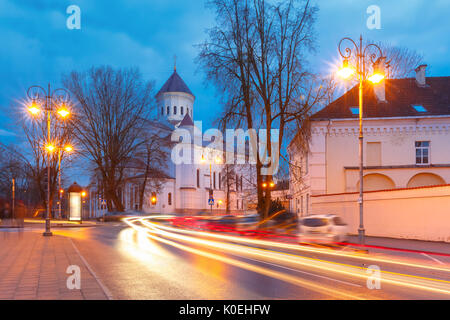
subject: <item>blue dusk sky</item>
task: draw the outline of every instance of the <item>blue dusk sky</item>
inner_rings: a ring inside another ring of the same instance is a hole
[[[116,67],[139,67],[145,79],[156,81],[156,92],[173,72],[174,54],[177,58],[177,70],[196,97],[194,116],[196,120],[202,120],[204,129],[208,128],[221,109],[213,86],[205,86],[204,74],[198,68],[194,60],[198,53],[195,46],[206,39],[205,30],[214,25],[214,13],[205,7],[205,0],[113,0],[109,1],[87,0],[0,0],[0,37],[2,45],[0,51],[0,142],[9,144],[20,142],[20,128],[16,128],[20,113],[15,110],[21,108],[18,101],[25,99],[27,87],[36,84],[44,86],[50,82],[54,88],[60,86],[61,74],[76,70],[84,71],[90,67],[107,64]],[[337,44],[342,37],[347,36],[357,39],[361,34],[368,39],[388,42],[413,49],[424,55],[425,61],[429,66],[428,76],[450,76],[449,58],[450,54],[450,0],[369,0],[315,0],[319,7],[316,24],[317,50],[310,57],[310,66],[323,74],[330,72],[330,62],[338,60]],[[72,4],[81,8],[81,30],[70,30],[66,27],[67,9]],[[381,29],[369,30],[366,24],[369,15],[365,12],[370,5],[378,5],[381,10]]]

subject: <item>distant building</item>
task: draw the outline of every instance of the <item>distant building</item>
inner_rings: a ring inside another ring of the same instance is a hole
[[[210,177],[209,162],[203,163],[181,164],[175,165],[170,157],[171,148],[167,148],[167,167],[162,169],[163,176],[159,173],[154,175],[150,174],[144,196],[143,211],[147,213],[190,213],[209,212],[211,207],[208,201],[210,197],[210,189],[212,189],[214,201],[212,207],[213,213],[224,213],[226,209],[226,195],[224,179],[224,164],[216,164],[212,158],[211,173]],[[159,122],[149,124],[149,130],[158,130],[170,141],[172,132],[177,128],[181,128],[190,132],[193,139],[200,130],[196,130],[193,119],[195,97],[186,84],[175,69],[173,73],[165,83],[156,95],[158,116]],[[235,175],[232,180],[233,184],[230,189],[229,206],[231,213],[243,213],[247,208],[247,199],[248,189],[253,188],[250,166],[246,165],[236,165],[234,169]],[[127,172],[127,179],[118,192],[127,211],[138,210],[139,202],[140,187],[143,177],[142,171],[134,169],[132,165]],[[208,158],[214,151],[206,147],[210,142],[200,144],[189,143],[193,156],[195,149]],[[101,199],[101,192],[97,192],[95,208],[98,210],[106,208]],[[163,180],[158,192],[153,186],[157,185],[151,180]],[[152,203],[151,197],[156,197],[156,203]],[[98,181],[94,178],[93,183],[98,185]],[[152,178],[157,175],[157,179]],[[134,167],[143,167],[138,165]]]
[[[450,181],[450,77],[425,77],[426,64],[416,68],[416,78],[386,80],[377,85],[366,84],[364,94],[364,171],[365,213],[367,217],[367,233],[375,235],[384,235],[415,238],[450,241],[450,216],[448,212],[450,197],[448,185]],[[291,207],[299,216],[320,212],[339,213],[351,221],[354,233],[357,224],[359,180],[358,133],[358,87],[356,86],[311,117],[311,139],[308,150],[301,148],[294,139],[288,147],[291,162],[290,171],[290,182]],[[410,229],[404,231],[401,227],[383,233],[382,228],[397,224],[399,217],[407,220],[416,219]],[[443,225],[442,216],[433,217],[432,211],[440,211],[447,210],[444,224],[449,228],[441,234],[439,224]],[[412,200],[399,206],[401,197],[408,197]],[[420,228],[427,228],[425,234],[420,235]],[[413,202],[420,199],[421,206]]]

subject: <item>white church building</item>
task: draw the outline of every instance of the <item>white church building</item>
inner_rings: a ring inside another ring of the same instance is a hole
[[[152,191],[152,183],[148,183],[146,187],[142,209],[143,213],[156,213],[167,214],[178,213],[193,214],[211,212],[215,214],[225,214],[227,198],[229,199],[229,214],[241,214],[248,210],[248,204],[255,192],[252,188],[254,177],[250,165],[233,165],[233,178],[227,180],[231,187],[226,189],[225,174],[230,172],[225,166],[223,153],[206,147],[210,142],[202,142],[202,129],[195,126],[194,121],[194,109],[195,97],[178,73],[175,68],[172,74],[156,95],[158,117],[158,128],[166,132],[167,137],[173,140],[174,132],[190,132],[193,141],[186,141],[185,147],[191,148],[191,163],[175,163],[171,158],[172,147],[167,149],[167,166],[163,170],[165,176],[159,178],[160,183],[159,187]],[[134,171],[126,180],[119,193],[126,211],[137,211],[139,207],[139,198],[142,175]],[[105,208],[99,192],[91,191],[94,216],[100,216]],[[203,161],[194,161],[195,154],[200,155]],[[95,180],[91,185],[91,190],[98,190]],[[197,135],[201,135],[199,139],[195,139]],[[156,196],[156,202],[152,201]],[[208,199],[214,198],[213,202]]]

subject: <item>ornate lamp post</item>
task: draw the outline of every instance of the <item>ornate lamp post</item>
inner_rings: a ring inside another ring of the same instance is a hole
[[[354,74],[359,82],[359,157],[360,161],[359,168],[360,184],[359,189],[359,197],[358,201],[359,205],[359,212],[360,222],[358,232],[359,240],[360,244],[364,244],[364,240],[365,232],[363,220],[363,89],[365,82],[369,81],[375,84],[381,82],[385,77],[384,72],[379,68],[380,58],[384,58],[380,47],[375,44],[368,44],[363,47],[363,43],[362,36],[360,36],[359,45],[354,41],[347,37],[340,40],[338,47],[339,52],[343,60],[343,67],[338,71],[338,75],[345,79],[350,79]],[[366,59],[370,59],[373,65],[373,73],[370,77],[366,69]],[[356,69],[350,65],[350,58],[356,58]],[[349,45],[342,46],[345,42]]]
[[[45,147],[47,151],[47,209],[45,221],[45,229],[44,236],[52,236],[52,233],[50,229],[51,203],[50,190],[50,158],[51,154],[56,148],[51,141],[51,117],[52,113],[56,113],[59,117],[63,119],[67,118],[70,114],[67,107],[70,97],[70,95],[68,91],[62,88],[51,91],[50,85],[49,83],[47,92],[42,86],[32,86],[27,91],[27,96],[32,102],[28,110],[33,116],[39,116],[41,111],[40,107],[43,106],[43,111],[46,112],[47,141]],[[42,117],[43,121],[45,121],[45,117]]]

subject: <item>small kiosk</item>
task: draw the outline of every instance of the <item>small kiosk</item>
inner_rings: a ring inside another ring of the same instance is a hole
[[[81,224],[82,218],[82,198],[83,188],[80,186],[75,182],[68,188],[67,192],[69,199],[69,213],[68,220],[71,221],[79,221]]]

